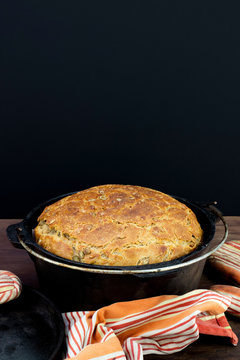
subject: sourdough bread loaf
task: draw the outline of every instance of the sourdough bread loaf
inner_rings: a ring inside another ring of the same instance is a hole
[[[143,187],[130,185],[100,185],[70,195],[46,207],[38,219],[38,224],[34,231],[37,243],[50,252],[59,256],[79,262],[93,264],[115,266],[126,266],[152,264],[172,260],[187,254],[191,252],[201,243],[203,232],[193,211],[185,205],[172,197],[159,191]]]

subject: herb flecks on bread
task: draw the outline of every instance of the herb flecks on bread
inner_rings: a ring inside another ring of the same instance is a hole
[[[87,189],[66,197],[45,208],[38,220],[38,224],[35,230],[36,241],[45,249],[59,256],[76,261],[91,264],[118,266],[145,265],[172,260],[192,252],[202,241],[203,232],[193,211],[185,205],[172,197],[159,191],[143,187],[131,185],[101,185]]]

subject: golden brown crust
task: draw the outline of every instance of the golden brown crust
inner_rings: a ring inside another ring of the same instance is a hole
[[[47,207],[38,218],[39,223],[35,230],[36,239],[39,244],[50,252],[68,259],[93,264],[116,266],[125,266],[151,264],[171,260],[189,253],[198,246],[202,238],[202,230],[193,211],[180,202],[170,196],[153,189],[130,185],[101,185],[84,190],[62,199]]]

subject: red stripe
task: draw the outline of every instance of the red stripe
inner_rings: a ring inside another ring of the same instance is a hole
[[[234,255],[234,257],[238,257],[240,255],[239,251],[234,250],[235,248],[234,246],[233,249],[229,248],[229,246],[227,247],[221,248],[215,253],[218,254],[223,254],[228,255],[229,253]],[[215,255],[214,253],[213,256]]]
[[[77,316],[79,320],[84,333],[83,336],[85,340],[86,330],[81,317],[79,313],[80,312],[76,312]]]
[[[21,288],[21,284],[20,284],[18,279],[13,273],[6,271],[0,271],[0,294],[2,294],[1,299],[1,301],[6,302],[10,300],[12,298],[14,298],[18,296]],[[2,290],[6,287],[10,287],[10,289]],[[9,295],[6,297],[7,293]]]
[[[240,312],[239,312],[235,310],[232,309],[227,311],[231,314],[235,314],[236,316],[240,316]]]
[[[240,248],[239,244],[232,242],[230,243],[228,243],[223,246],[219,249],[218,248],[218,252],[220,249],[225,249],[227,250],[232,247],[233,248],[239,250],[240,250]]]
[[[236,313],[240,315],[240,312],[237,310],[233,308],[231,308],[227,311],[230,312],[232,312]]]
[[[74,320],[74,327],[80,339],[80,342],[82,346],[82,337],[76,322],[76,320],[73,313],[71,313]],[[82,349],[82,348],[77,341],[77,345],[79,349],[80,352]]]
[[[76,345],[79,350],[80,352],[81,350],[81,349],[77,340],[75,337],[74,332],[73,334],[72,326],[70,331],[72,339]],[[74,322],[73,321],[74,327],[74,329],[76,325],[75,318],[73,316],[73,314],[74,313],[70,312],[71,316],[72,319],[73,317]]]
[[[117,325],[112,324],[111,328],[115,331],[121,329],[126,328],[126,330],[131,326],[138,324],[139,326],[146,321],[146,317],[145,318],[137,319],[123,324]],[[203,295],[199,300],[198,299],[197,304],[209,301],[209,297],[211,301],[212,299],[217,300],[222,302],[225,306],[229,307],[229,303],[224,302],[222,298],[224,297],[222,296],[218,296],[212,293],[210,294],[206,294],[203,298]],[[151,321],[161,316],[165,316],[170,315],[174,312],[163,313],[165,312],[160,312],[158,313],[150,316],[149,314],[147,317],[147,321]],[[196,302],[189,302],[188,301],[187,306],[189,309],[190,305],[194,305]],[[185,310],[181,309],[175,312],[176,314]],[[177,306],[175,306],[170,309],[173,310],[177,308]]]
[[[197,300],[197,305],[201,304],[207,301],[209,301],[208,297],[209,298],[211,299],[209,300],[217,300],[224,304],[224,305],[228,307],[229,306],[229,302],[227,303],[224,301],[223,301],[222,297],[217,297],[212,295],[208,295],[204,297],[204,299],[200,298],[198,302]],[[187,309],[183,310],[181,309],[177,311],[176,310],[176,314],[180,312],[184,311]],[[171,312],[167,313],[164,313],[164,317],[166,315],[169,315],[173,313]],[[194,303],[191,303],[188,305],[195,305],[195,301]],[[226,298],[227,296],[222,295]],[[187,307],[189,308],[191,306]],[[229,300],[230,302],[230,299]]]
[[[2,288],[8,286],[13,286],[12,282],[0,282],[0,288]]]
[[[233,300],[238,302],[240,306],[240,288],[239,291],[239,297],[235,295],[236,294],[229,292],[231,291],[226,292],[221,290],[214,290],[217,292],[223,295],[224,295],[228,296],[232,298],[230,306],[233,302]]]
[[[158,344],[154,344],[160,349],[164,349],[164,347],[170,344],[180,344],[187,341],[191,339],[194,339],[199,336],[198,335],[197,331],[196,331],[191,334],[196,334],[191,336],[190,337],[190,333],[188,337],[187,335],[186,338],[182,340],[178,341],[171,341],[162,345],[162,347],[161,347],[158,342]],[[152,345],[152,343],[150,342],[148,343],[146,342],[141,345],[143,346],[148,345]],[[151,340],[150,338],[149,340]]]
[[[239,257],[240,253],[238,252],[237,254],[237,252],[230,249],[220,249],[217,253],[216,251],[216,255],[220,255],[219,254],[223,256],[225,255],[226,256],[231,258],[235,258]]]
[[[233,261],[229,259],[225,259],[217,255],[215,255],[214,260],[216,260],[220,261],[220,263],[227,267],[231,269],[233,269],[236,271],[239,271],[239,267],[238,263],[236,263]],[[234,269],[233,267],[232,268],[230,264],[234,265],[237,269]]]
[[[198,329],[194,330],[191,334],[186,335],[186,338],[181,341],[177,341],[169,342],[173,344],[178,343],[182,343],[188,341],[192,339],[194,339],[198,338]],[[168,345],[170,343],[165,343],[162,347],[158,344],[155,344],[155,345],[156,347],[162,351],[166,352],[170,352],[170,349],[165,349],[164,346]],[[134,355],[133,348],[133,343],[132,345],[133,340],[137,340],[140,338],[131,338],[131,348]],[[171,350],[174,349],[180,349],[185,347],[189,344],[185,344],[181,347],[177,347],[171,348]],[[190,328],[191,328],[196,325],[194,323],[194,325],[188,328],[183,330],[180,332],[179,333],[185,332],[186,331]],[[146,344],[147,343],[142,343],[143,348]],[[153,345],[152,343],[148,344],[153,346],[154,344]],[[194,334],[196,334],[196,336],[191,336]],[[180,337],[178,336],[180,335],[176,336],[174,337]],[[156,341],[154,339],[153,337],[153,341]],[[169,339],[171,338],[173,337],[169,337]],[[163,339],[166,340],[166,339],[167,338]],[[193,342],[192,340],[191,342]],[[127,347],[126,348],[127,350]],[[144,349],[145,351],[145,348]],[[130,354],[129,355],[130,357]]]
[[[4,274],[4,276],[0,274],[0,282],[4,282],[11,283],[13,280],[13,278],[9,276],[5,276]]]
[[[70,335],[71,334],[70,327],[71,329],[70,320],[68,318],[67,313],[65,313],[65,317],[68,323],[68,330],[69,328],[67,336],[68,341],[67,339],[68,346],[71,350],[74,355],[77,355],[71,344]]]
[[[233,242],[227,244],[229,244],[229,245],[239,250],[240,250],[240,246],[239,243]]]
[[[164,330],[162,330],[155,334],[154,337],[156,337],[156,336],[161,334],[161,335],[168,332],[173,330],[186,324],[189,322],[190,322],[197,316],[193,315],[192,317],[172,327],[170,327]],[[186,329],[184,329],[178,332],[175,333],[177,334],[181,334],[181,333],[186,331],[190,329],[195,326],[195,323],[193,324]]]
[[[141,347],[139,343],[138,342],[137,340],[137,360],[141,360]]]
[[[9,292],[12,293],[14,289],[9,289],[11,290],[0,291],[1,294],[4,294]]]
[[[195,323],[186,329],[182,330],[182,331],[177,333],[177,335],[173,335],[163,336],[160,337],[160,340],[172,339],[176,339],[176,338],[178,339],[181,333],[186,332],[195,326],[196,325]],[[195,329],[194,331],[193,329],[193,332],[187,335],[187,336],[195,333],[197,329]],[[152,337],[151,338],[157,341],[159,340],[154,336]],[[197,328],[197,326],[195,327]]]
[[[154,350],[158,350],[160,353],[160,351],[166,353],[170,353],[174,350],[179,350],[183,349],[192,343],[194,341],[190,341],[185,344],[181,346],[179,346],[171,347],[170,349],[166,349],[162,348],[159,346],[155,345],[155,349],[153,346],[154,346],[152,343],[152,347],[146,348],[143,349],[144,353],[145,351]]]
[[[113,332],[111,331],[109,331],[104,338],[104,341],[106,341],[109,336],[113,334]]]
[[[168,350],[164,349],[166,350],[162,350],[162,352],[168,353],[167,352],[171,353],[173,351],[178,351],[182,349],[183,349],[189,345],[190,344],[185,344],[187,345],[184,345],[180,347],[175,347]],[[154,348],[148,348],[143,350],[149,350],[147,351],[151,350],[154,350]]]
[[[13,282],[16,288],[20,288],[21,287],[21,283],[20,285],[19,281],[17,281],[16,277],[15,279],[14,277]]]
[[[175,328],[167,329],[166,329],[161,332],[161,331],[154,335],[153,338],[154,339],[158,339],[158,337],[161,336],[162,338],[162,334],[167,334],[170,330],[175,329],[176,329],[181,326],[186,324],[187,322],[186,320],[186,322],[174,327]],[[196,323],[195,322],[189,326],[185,329],[181,330],[175,332],[178,336],[185,333],[186,332],[192,329],[196,326],[197,327]],[[168,337],[163,338],[165,339]],[[189,320],[192,321],[192,319]],[[161,338],[159,339],[160,341],[161,339]],[[197,330],[192,330],[195,331]]]
[[[165,343],[164,345],[156,344],[149,342],[141,344],[141,338],[132,338],[128,339],[124,342],[123,346],[129,359],[141,360],[141,345],[143,346],[145,351],[158,350],[168,353],[181,350],[187,346],[198,337],[198,328],[196,324],[196,315],[194,314],[187,319],[183,319],[177,324],[164,329],[157,333],[152,330],[153,335],[151,336],[153,341],[157,341],[156,338],[159,337],[159,342],[164,336]],[[150,321],[164,315],[177,314],[192,306],[201,304],[202,303],[216,300],[228,307],[230,301],[226,295],[219,295],[207,290],[202,292],[174,301],[170,304],[160,305],[151,309],[131,315],[117,322],[107,322],[107,326],[112,323],[112,327],[107,331],[101,323],[100,328],[104,335],[104,341],[106,341],[112,333],[112,329],[120,330],[125,328],[127,331],[130,326],[144,324],[147,318]],[[79,312],[75,312],[78,319],[84,333],[84,337],[85,339],[87,333],[87,344],[91,344],[91,339],[95,322],[91,321],[87,328],[89,332],[87,332]],[[82,339],[81,332],[76,324],[75,313],[70,313],[74,321],[73,324],[82,343],[86,340]],[[70,330],[72,340],[77,346],[81,350],[72,331]],[[68,345],[74,355],[76,355],[76,353],[72,346],[68,335]],[[71,322],[65,314],[68,326],[71,330]],[[117,359],[124,358],[123,354],[118,356],[115,356],[111,359]],[[164,335],[176,329],[173,336]],[[187,328],[178,331],[177,329],[187,324]],[[180,334],[183,334],[184,338],[183,340],[179,340]],[[129,320],[139,316],[141,316],[141,319]],[[175,345],[171,348],[166,350],[166,346]],[[124,324],[118,325],[122,320],[127,322]],[[184,335],[184,333],[191,330],[190,334]],[[176,346],[184,343],[185,341],[187,343],[181,346]],[[183,308],[180,311],[179,306]],[[191,322],[195,319],[194,323]]]
[[[169,349],[165,349],[156,344],[155,343],[155,347],[163,352],[167,353],[168,351],[169,353],[172,352],[174,350],[180,350],[186,347],[191,343],[194,341],[190,341],[190,338],[189,340],[188,338],[181,342],[187,342],[187,343],[181,346],[178,346],[172,347]],[[144,351],[147,350],[151,350],[155,348],[147,348],[145,349],[144,347]],[[174,345],[174,342],[173,343]]]
[[[234,302],[233,300],[237,301],[236,300],[236,299],[233,298],[232,302],[231,303],[229,307],[231,307],[231,305],[234,305],[240,308],[240,304],[238,300],[238,303]]]
[[[217,260],[216,259],[226,262],[230,262],[232,263],[237,267],[239,267],[238,262],[235,262],[232,256],[227,255],[224,253],[216,253],[213,258],[213,260]]]
[[[180,303],[185,304],[185,300],[190,299],[196,297],[203,296],[201,295],[205,294],[209,292],[208,290],[204,291],[204,292],[193,295],[190,296],[183,299],[178,299],[180,298],[176,297],[176,301],[175,301],[171,304],[161,305],[161,302],[160,305],[150,309],[149,311],[149,309],[142,312],[136,313],[126,317],[124,320],[129,319],[136,316],[136,315],[141,314],[141,315],[146,314],[150,312],[154,311],[154,312],[161,309],[162,310],[161,314],[164,310],[164,308],[168,307],[168,309],[165,309],[165,311],[173,308],[175,308],[178,306],[170,306],[172,305]],[[110,324],[114,324],[115,322],[115,321],[113,322],[107,322],[108,326]],[[170,300],[172,300],[171,298]],[[201,297],[200,298],[201,300]]]
[[[165,309],[165,311],[169,311],[178,308],[178,305],[176,305],[180,302],[182,302],[181,306],[182,305],[185,305],[185,302],[188,305],[194,303],[194,302],[187,301],[189,302],[186,302],[183,300],[188,299],[195,296],[190,296],[184,299],[182,299],[178,300],[171,305],[175,305],[170,307],[169,306],[169,304],[167,305],[162,306],[162,310],[160,305],[157,307],[152,308],[154,309],[147,310],[141,313],[137,313],[125,318],[124,320],[127,320],[133,317],[144,314],[146,315],[152,312],[154,312],[154,315],[151,315],[157,317],[161,315],[161,316],[166,315],[166,314],[163,309],[168,306],[169,307],[168,309]],[[127,326],[126,324],[129,324],[135,323],[136,319],[132,322],[128,322],[118,326],[121,327]],[[138,321],[145,321],[146,317],[141,317],[143,318],[136,320]],[[117,322],[107,322],[108,326],[110,324],[114,324]],[[117,329],[118,327],[117,327],[113,325],[112,328]],[[161,311],[156,314],[155,312],[161,309]],[[198,299],[201,300],[203,296],[202,296]]]
[[[9,292],[9,294],[6,300],[4,301],[7,302],[8,302],[12,295],[12,292]]]
[[[198,331],[199,331],[198,327],[195,322],[194,324],[185,329],[184,329],[180,331],[174,333],[178,335],[173,338],[179,338],[179,336],[189,336],[184,334],[190,330],[192,330],[189,335],[190,336]],[[164,336],[163,337],[161,333],[158,333],[158,336],[155,336],[155,335],[151,338],[157,341],[161,341],[163,338],[163,340],[170,339],[172,338],[170,334]]]
[[[137,360],[141,360],[141,347],[139,343],[137,343],[138,351],[138,355]]]
[[[106,340],[112,332],[111,333],[111,329],[106,328],[102,325],[99,325],[100,329],[103,333],[103,337],[100,333],[102,340],[104,339],[104,343]]]
[[[132,339],[130,339],[130,344],[131,348],[132,358],[134,358],[134,354],[133,343]]]
[[[192,333],[196,335],[194,336],[195,335],[191,336],[186,336],[186,338],[180,341],[169,341],[168,343],[164,343],[162,346],[162,348],[163,348],[169,345],[174,344],[180,344],[187,341],[191,339],[196,339],[194,338],[198,337],[198,333],[196,330],[195,333]]]
[[[14,274],[8,271],[3,271],[5,270],[1,271],[0,270],[0,275],[6,275],[11,277],[15,275]]]
[[[188,345],[190,340],[193,339],[193,340],[197,338],[198,338],[197,330],[191,334],[187,335],[186,334],[186,338],[180,341],[173,341],[165,344],[161,346],[160,345],[159,343],[147,343],[145,342],[141,344],[143,348],[143,350],[148,350],[152,348],[147,349],[149,348],[145,349],[146,344],[148,346],[156,346],[154,347],[158,349],[156,350],[160,350],[164,352],[170,352],[170,350],[174,349],[175,348],[168,349],[164,348],[168,345],[171,344],[180,344],[186,342],[188,343],[186,344],[185,344],[180,347],[175,347],[176,350],[178,348],[183,348],[187,346]],[[138,338],[131,338],[131,340],[138,340]],[[189,336],[193,334],[197,334],[194,336]],[[191,342],[193,342],[192,340]]]
[[[197,304],[195,303],[196,302],[192,303],[194,302],[190,302],[186,305],[188,305],[187,309],[178,309],[179,310],[172,312],[174,311],[169,311],[171,312],[161,314],[161,316],[165,316],[173,314],[177,314],[187,310],[189,308],[193,305]],[[199,299],[199,301],[197,303],[198,304],[201,304],[207,301],[209,301],[208,298],[210,297],[211,301],[213,298],[213,296],[207,296],[209,297],[204,297],[204,299]],[[223,302],[226,306],[230,306],[228,304],[221,300],[222,304]],[[219,298],[214,299],[216,300],[220,300]],[[178,307],[179,306],[175,307],[178,308]]]
[[[127,352],[128,358],[131,358],[131,355],[128,348],[129,341],[124,341],[124,346],[126,354]]]
[[[93,326],[92,321],[90,322],[89,333],[87,341],[87,345],[90,344],[91,334],[92,336],[92,330]]]
[[[165,311],[169,311],[173,309],[179,308],[178,304],[181,303],[182,306],[187,306],[196,302],[201,301],[203,297],[208,297],[212,298],[213,294],[213,293],[207,290],[206,291],[196,294],[190,296],[183,299],[180,299],[176,298],[176,300],[172,304],[160,305],[149,310],[146,310],[143,312],[136,313],[127,317],[122,320],[127,320],[140,314],[143,315],[143,314],[147,314],[153,312],[157,312],[155,311],[160,310],[162,311],[158,314],[165,315],[164,311],[164,308],[168,307]],[[114,322],[107,322],[108,325],[116,323]],[[223,297],[219,296],[218,300],[222,298]],[[217,296],[214,293],[215,297]],[[195,297],[196,299],[194,300]],[[193,300],[189,300],[192,299],[193,299]],[[185,301],[188,300],[190,301]],[[181,311],[183,310],[178,310]]]

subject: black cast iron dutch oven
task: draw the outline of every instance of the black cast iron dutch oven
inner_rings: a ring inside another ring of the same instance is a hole
[[[173,294],[180,295],[197,288],[199,284],[207,257],[224,243],[228,235],[228,227],[220,212],[214,205],[197,202],[191,202],[180,197],[172,196],[193,210],[204,232],[203,242],[199,247],[189,254],[174,260],[155,264],[136,266],[104,266],[81,263],[57,256],[44,249],[35,242],[33,230],[37,225],[37,219],[45,207],[73,193],[68,193],[49,200],[35,207],[22,222],[11,225],[7,228],[8,238],[15,247],[24,248],[34,262],[40,285],[41,291],[54,301],[61,311],[86,310],[92,310],[120,301],[126,301],[165,294]],[[224,226],[224,236],[216,242],[214,238],[216,221],[221,220]]]

